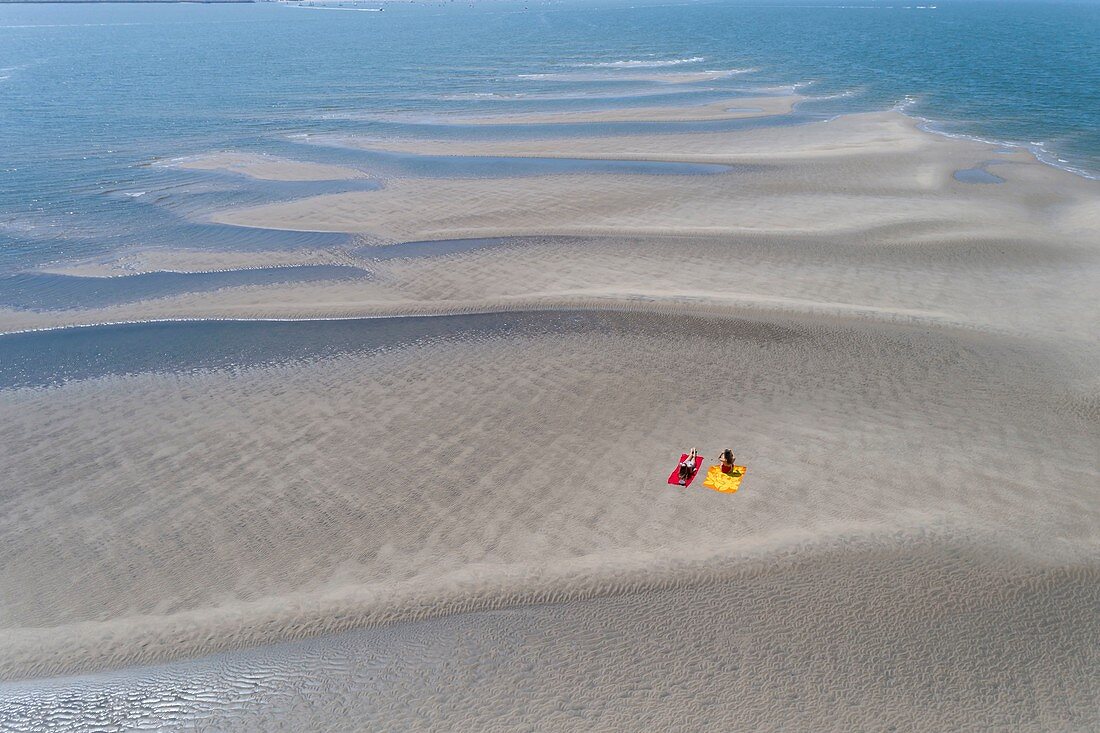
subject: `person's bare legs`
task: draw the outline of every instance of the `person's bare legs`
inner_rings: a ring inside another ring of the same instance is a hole
[[[684,485],[694,474],[697,455],[697,449],[693,447],[691,451],[681,463],[678,470],[679,484]]]

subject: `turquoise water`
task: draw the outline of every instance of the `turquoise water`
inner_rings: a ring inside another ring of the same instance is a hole
[[[140,246],[237,247],[342,246],[348,237],[247,231],[196,223],[209,210],[317,192],[374,185],[389,175],[533,175],[547,170],[532,162],[373,156],[306,141],[348,134],[468,136],[550,134],[539,126],[493,129],[429,124],[451,113],[478,114],[607,106],[701,103],[735,94],[796,88],[813,98],[789,118],[715,123],[609,125],[603,131],[722,129],[767,124],[794,124],[849,111],[900,107],[941,131],[1029,146],[1046,161],[1090,176],[1100,172],[1100,3],[978,2],[963,1],[820,3],[816,2],[650,4],[601,2],[387,5],[385,13],[276,5],[0,5],[0,275],[13,275],[32,267]],[[234,176],[181,171],[156,162],[226,148],[356,165],[371,173],[372,181],[351,183],[263,184]],[[746,69],[727,79],[682,86],[628,78],[641,72]],[[610,170],[614,164],[573,162],[578,169]],[[579,124],[564,133],[599,131]]]

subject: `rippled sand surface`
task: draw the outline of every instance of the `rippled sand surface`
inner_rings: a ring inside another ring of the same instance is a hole
[[[604,581],[591,599],[539,603],[354,632],[170,665],[54,682],[8,685],[0,709],[13,729],[31,729],[45,722],[54,730],[81,730],[94,724],[152,728],[251,730],[289,727],[327,730],[475,728],[479,730],[707,729],[987,729],[1020,730],[1089,729],[1100,723],[1095,707],[1099,659],[1092,634],[1099,586],[1095,567],[1065,565],[1000,545],[994,537],[970,532],[966,538],[927,531],[838,538],[824,545],[794,542],[703,572],[682,565],[656,582],[658,589],[636,590],[637,581]]]
[[[0,375],[0,544],[0,720],[14,729],[115,727],[474,730],[1095,729],[1097,720],[1100,427],[1097,185],[1012,154],[996,169],[1004,184],[977,186],[953,177],[991,154],[978,143],[930,137],[893,112],[780,129],[533,141],[424,141],[422,151],[442,155],[599,157],[731,164],[731,171],[710,176],[582,175],[388,179],[383,187],[281,201],[215,213],[223,224],[354,233],[354,244],[277,254],[277,264],[352,266],[362,278],[234,286],[90,308],[0,311],[3,331],[175,319],[276,319],[277,323],[126,325],[2,335]],[[149,251],[59,269],[87,275],[265,265],[264,253]],[[697,445],[709,463],[728,445],[750,472],[735,496],[664,483],[681,450]],[[214,158],[218,170],[308,178],[317,170]],[[495,240],[405,249],[400,242],[498,236]]]

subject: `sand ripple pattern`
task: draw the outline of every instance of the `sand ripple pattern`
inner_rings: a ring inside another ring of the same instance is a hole
[[[88,309],[0,311],[3,331],[131,320],[373,316],[338,325],[359,335],[336,348],[326,322],[213,324],[156,324],[130,360],[96,343],[67,380],[14,377],[0,393],[0,680],[0,724],[16,730],[52,729],[705,730],[1092,730],[1098,728],[1100,381],[1096,380],[1099,252],[1096,185],[1012,154],[996,169],[1004,184],[977,187],[953,177],[992,154],[976,142],[930,137],[895,112],[852,116],[819,125],[687,135],[422,143],[434,155],[545,155],[720,163],[737,167],[713,176],[576,175],[390,179],[380,191],[354,190],[216,214],[227,225],[352,233],[329,251],[281,253],[287,264],[336,262],[370,270],[370,278],[232,287]],[[736,496],[664,484],[679,451],[694,444],[708,457],[731,444],[750,473]],[[263,265],[262,253],[171,252],[90,264],[88,273]],[[358,175],[291,160],[228,156],[197,163],[262,180]],[[371,256],[381,245],[458,237],[509,238],[408,257]],[[72,333],[7,335],[6,380],[18,338],[27,365]],[[187,343],[186,369],[163,368],[157,357]],[[257,348],[245,359],[234,336],[248,327]]]
[[[825,545],[798,542],[704,571],[681,566],[667,583],[607,582],[596,597],[439,618],[128,672],[0,688],[0,715],[12,731],[113,729],[244,730],[280,728],[343,730],[767,730],[925,729],[1031,731],[1095,728],[1100,722],[1096,707],[1100,662],[1094,629],[1100,589],[1097,567],[1058,567],[998,545],[995,537],[911,532],[842,537]]]
[[[310,362],[226,372],[102,378],[51,389],[0,393],[2,464],[11,508],[0,525],[9,560],[2,567],[6,589],[4,675],[10,678],[193,654],[414,617],[437,608],[474,608],[506,587],[540,568],[577,562],[601,565],[744,543],[780,531],[827,532],[838,524],[886,524],[949,520],[1007,533],[1025,546],[1061,537],[1069,557],[1096,525],[1087,498],[1098,477],[1096,412],[1080,412],[1090,393],[1067,391],[1076,367],[1051,362],[1041,348],[1019,341],[886,325],[872,328],[810,320],[720,319],[636,313],[510,332],[476,329],[444,339],[422,339],[410,331],[392,348]],[[665,486],[669,445],[706,444],[707,438],[736,444],[753,475],[734,501],[710,491],[682,492]]]

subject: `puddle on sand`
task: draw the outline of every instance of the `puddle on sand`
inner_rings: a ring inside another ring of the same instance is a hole
[[[953,175],[956,180],[964,183],[973,184],[997,184],[1004,183],[1005,179],[989,172],[985,167],[999,161],[986,161],[972,168],[956,170]]]

